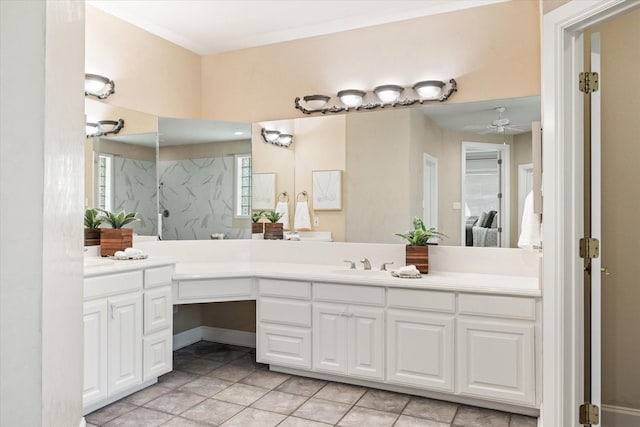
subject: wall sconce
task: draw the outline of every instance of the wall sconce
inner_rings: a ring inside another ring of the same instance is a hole
[[[104,120],[96,122],[86,122],[86,136],[89,137],[104,136],[113,134],[117,134],[124,126],[124,119],[119,119],[118,121],[108,120]]]
[[[292,144],[293,140],[293,135],[289,134],[282,133],[278,131],[274,130],[268,130],[262,127],[261,134],[265,142],[266,143],[270,143],[274,145],[282,147],[287,148]]]
[[[115,83],[108,78],[100,75],[86,73],[85,76],[85,96],[89,95],[96,97],[100,99],[104,99],[108,98],[111,94],[115,93]]]
[[[404,87],[392,84],[377,86],[373,91],[367,92],[357,89],[348,89],[339,91],[335,98],[324,95],[311,95],[295,98],[295,107],[305,114],[320,113],[337,113],[352,110],[371,110],[388,106],[394,107],[399,106],[406,106],[429,101],[446,101],[452,93],[457,91],[457,82],[453,78],[447,82],[432,80],[418,82],[410,87]],[[365,99],[375,98],[377,101],[365,103]]]

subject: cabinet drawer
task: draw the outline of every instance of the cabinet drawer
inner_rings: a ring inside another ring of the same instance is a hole
[[[455,312],[455,294],[451,293],[424,290],[398,289],[392,288],[388,290],[388,307],[401,308],[435,311],[451,313]]]
[[[261,279],[259,283],[259,291],[260,295],[271,296],[276,296],[288,298],[303,299],[309,300],[311,297],[311,285],[307,282],[291,281],[283,280]]]
[[[331,302],[352,303],[356,304],[380,306],[384,305],[384,301],[385,287],[360,286],[324,283],[315,283],[313,291],[314,295],[314,300]]]
[[[259,303],[259,320],[261,321],[288,324],[298,326],[311,327],[311,302],[296,301],[285,299],[280,299],[261,297]]]
[[[168,372],[172,371],[172,331],[169,329],[144,337],[143,342],[143,381],[148,381]]]
[[[535,320],[536,316],[536,304],[534,298],[507,296],[466,294],[460,294],[458,298],[458,313],[463,314],[496,317],[529,320]]]
[[[143,308],[144,316],[144,334],[147,334],[171,327],[173,318],[172,307],[172,293],[170,285],[161,288],[146,290],[144,293],[144,303]]]
[[[84,282],[84,298],[87,299],[103,296],[113,295],[138,290],[142,288],[143,279],[142,270],[134,271],[87,278]]]
[[[230,299],[241,300],[255,299],[254,283],[251,278],[236,278],[232,279],[218,279],[177,281],[177,300],[181,301],[202,302],[210,302],[230,300]]]
[[[165,285],[172,284],[173,266],[165,266],[162,267],[146,269],[144,273],[144,284],[145,288],[148,288]]]
[[[272,363],[279,365],[307,369],[311,369],[311,333],[310,329],[280,326],[270,326],[259,325],[258,334],[258,346],[257,353],[258,361],[262,363]]]

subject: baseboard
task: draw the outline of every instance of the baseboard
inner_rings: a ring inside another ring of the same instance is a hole
[[[173,335],[173,349],[174,351],[202,340],[255,348],[256,346],[256,333],[250,332],[235,330],[206,326],[199,326],[177,334]]]
[[[640,409],[628,408],[603,404],[601,409],[601,421],[600,425],[603,427],[635,427],[640,426]]]

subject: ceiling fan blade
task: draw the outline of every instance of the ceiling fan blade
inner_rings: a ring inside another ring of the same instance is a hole
[[[477,132],[475,131],[485,130],[493,128],[493,126],[489,125],[467,125],[462,128],[466,131],[470,131]]]

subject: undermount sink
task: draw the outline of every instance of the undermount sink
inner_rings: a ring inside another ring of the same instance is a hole
[[[371,277],[378,278],[387,277],[391,277],[390,271],[372,270],[348,269],[342,269],[333,271],[333,273],[358,277]]]

